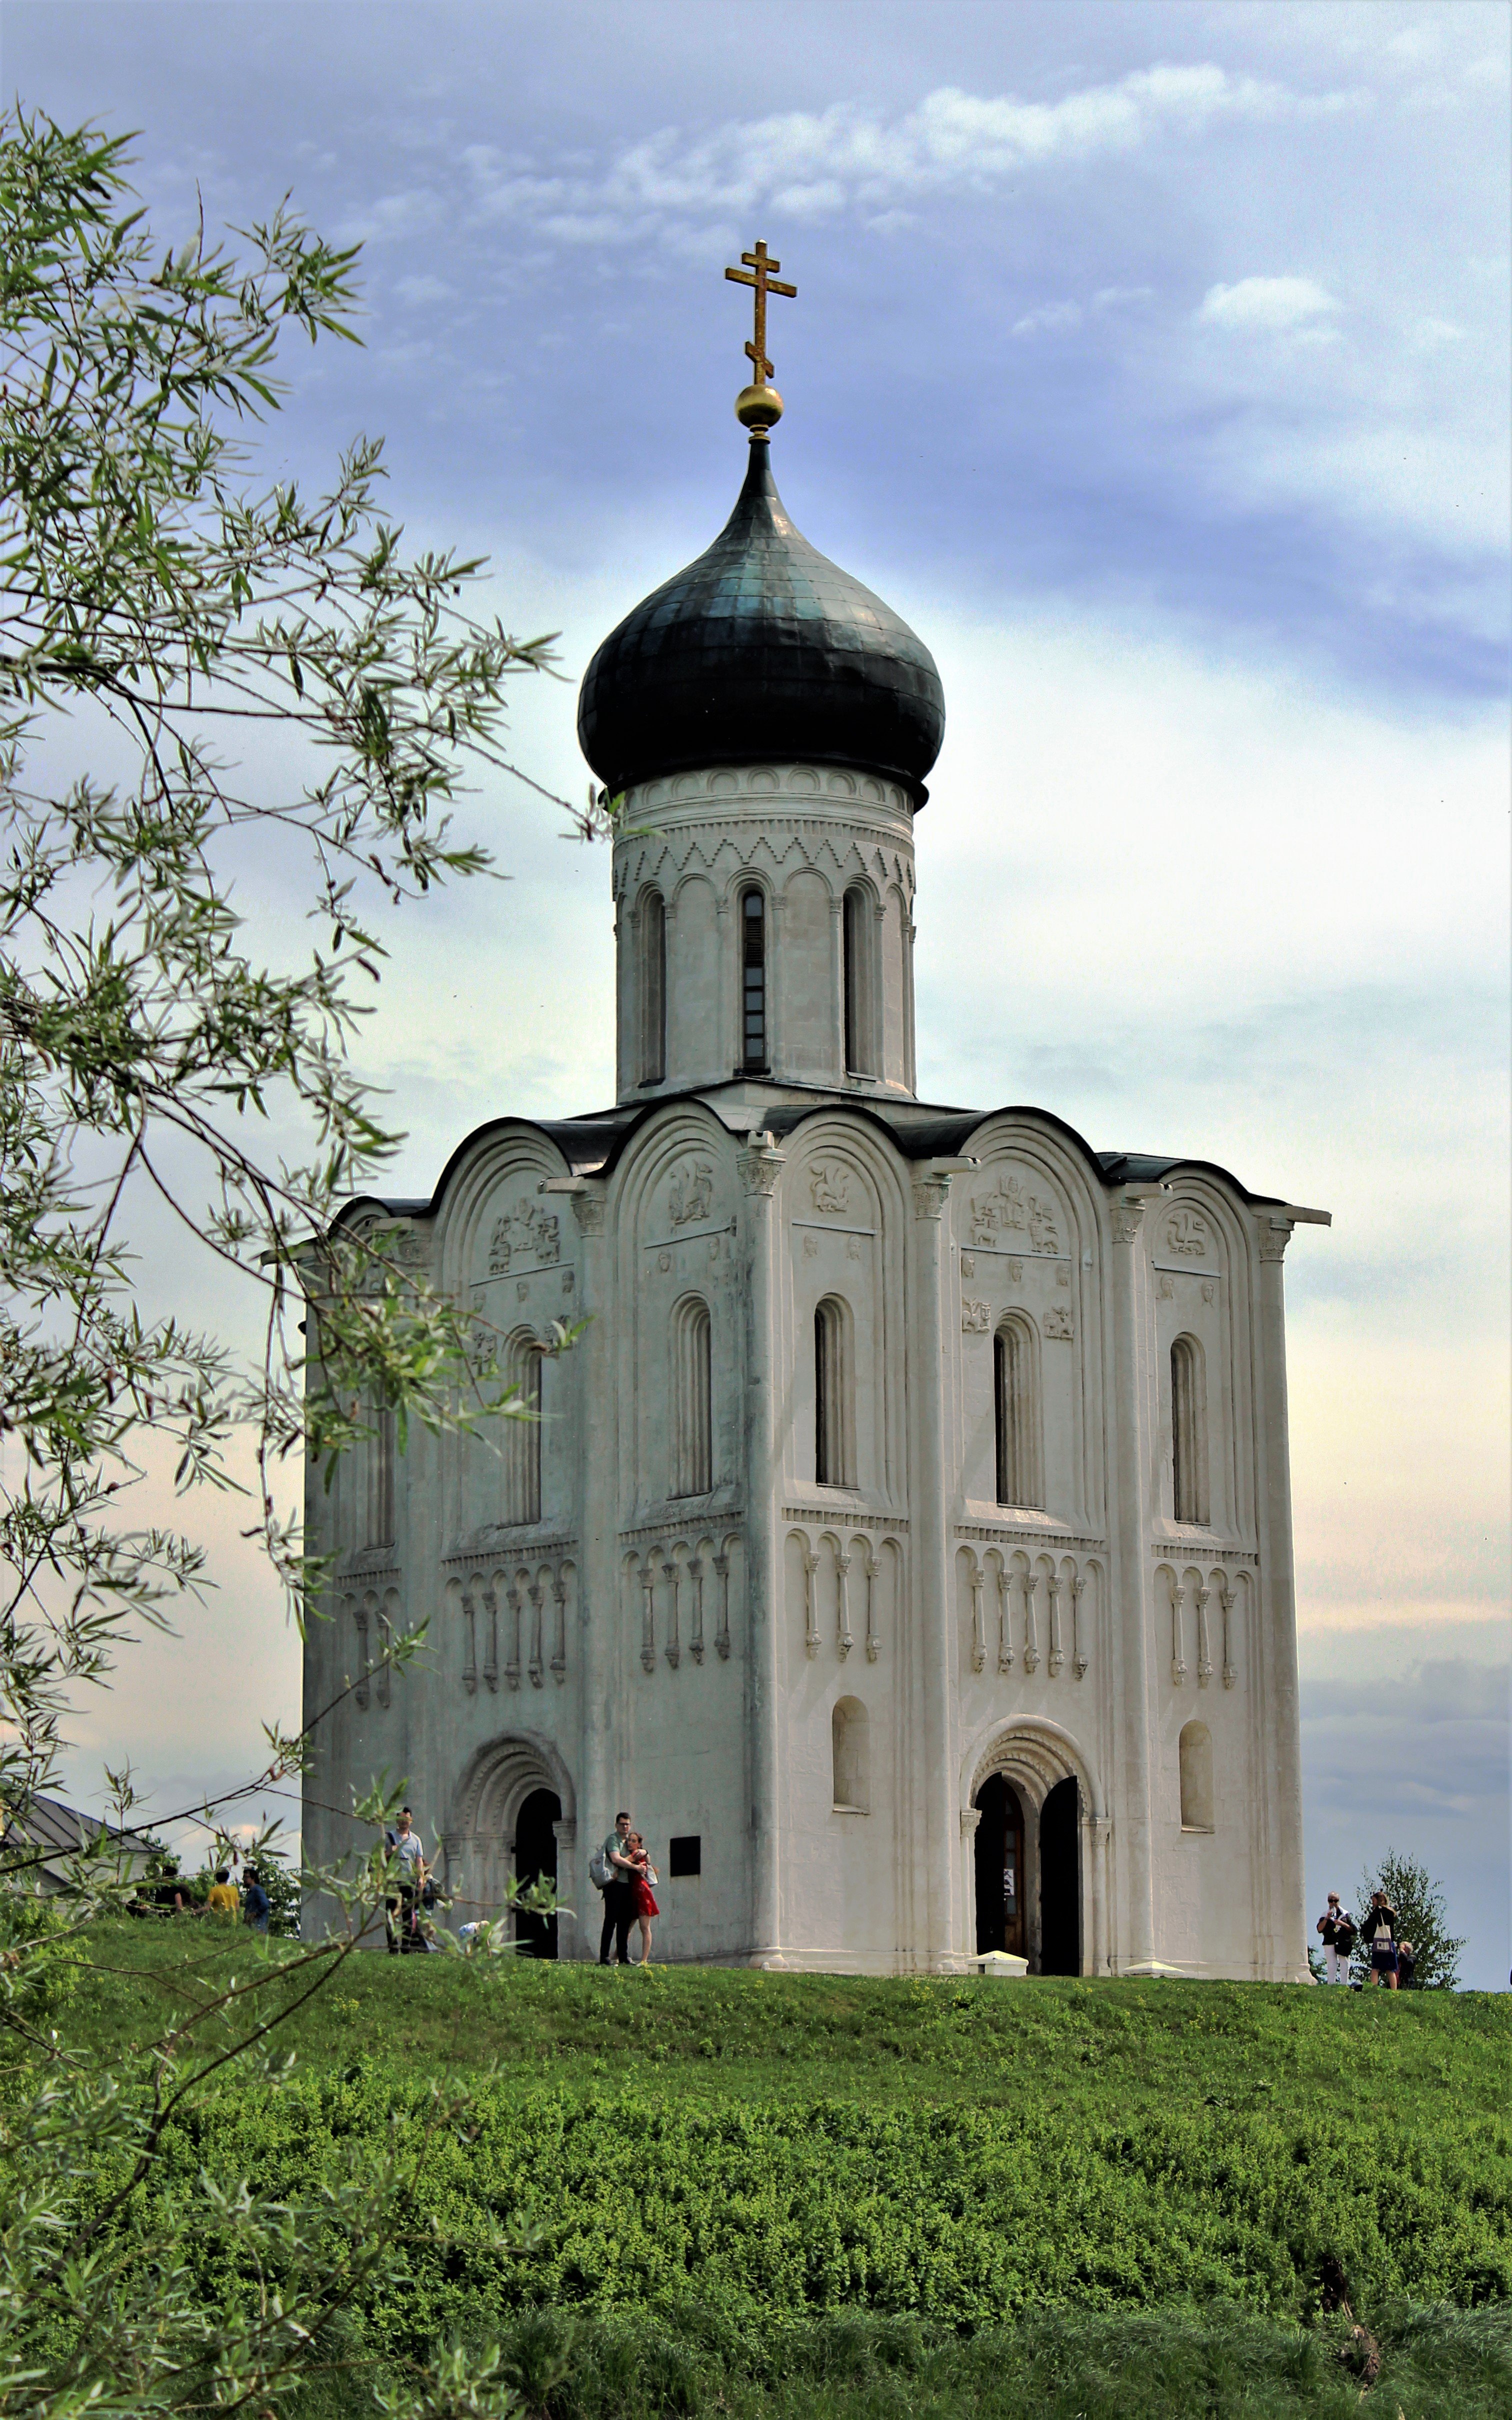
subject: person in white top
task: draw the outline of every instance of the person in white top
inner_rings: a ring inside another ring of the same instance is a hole
[[[385,1930],[390,1955],[425,1947],[424,1935],[419,1931],[418,1906],[427,1870],[422,1841],[413,1828],[412,1810],[406,1807],[399,1813],[388,1849],[398,1869],[398,1894],[386,1901]]]
[[[1327,1906],[1316,1928],[1323,1942],[1326,1978],[1330,1984],[1348,1984],[1349,1978],[1349,1959],[1356,1936],[1356,1928],[1351,1914],[1343,1906],[1337,1891],[1330,1891],[1327,1896]]]

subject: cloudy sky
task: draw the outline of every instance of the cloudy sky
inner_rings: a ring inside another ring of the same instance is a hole
[[[731,409],[748,323],[721,269],[764,234],[800,294],[772,307],[771,347],[787,402],[774,468],[799,526],[900,609],[933,646],[946,685],[950,733],[919,832],[920,1090],[946,1102],[1040,1101],[1106,1147],[1191,1152],[1335,1217],[1289,1253],[1293,1440],[1313,1897],[1393,1843],[1444,1878],[1474,1981],[1507,1978],[1507,1194],[1508,16],[1501,6],[1125,5],[652,0],[629,16],[601,6],[8,4],[5,85],[61,119],[141,129],[138,183],[161,229],[260,216],[287,191],[322,232],[364,243],[365,346],[288,354],[291,395],[264,458],[314,479],[357,428],[387,436],[392,504],[413,537],[491,555],[491,602],[517,630],[559,629],[564,679],[521,695],[517,750],[539,779],[577,796],[574,685],[599,636],[723,522],[743,465]],[[614,1094],[607,861],[558,838],[560,816],[501,784],[476,797],[471,820],[512,878],[403,916],[365,1053],[410,1135],[396,1189],[425,1191],[460,1133],[489,1113],[585,1109]],[[243,1769],[261,1713],[296,1709],[297,1651],[221,1510],[217,1596],[176,1646],[144,1647],[77,1728],[76,1794],[128,1744],[160,1807]],[[249,873],[245,906],[273,931],[287,902]]]

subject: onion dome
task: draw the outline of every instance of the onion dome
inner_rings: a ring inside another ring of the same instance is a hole
[[[776,492],[765,431],[752,436],[748,473],[730,520],[706,552],[640,603],[598,649],[581,686],[578,728],[583,753],[611,793],[670,773],[721,765],[793,760],[841,764],[900,783],[920,805],[944,734],[943,693],[933,656],[912,629],[873,593],[820,554],[796,531]]]

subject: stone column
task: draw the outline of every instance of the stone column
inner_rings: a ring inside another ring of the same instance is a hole
[[[1146,1267],[1139,1241],[1146,1202],[1160,1187],[1128,1187],[1111,1205],[1115,1457],[1115,1596],[1111,1634],[1115,1652],[1115,1702],[1119,1711],[1122,1772],[1115,1799],[1120,1880],[1127,1911],[1127,1939],[1114,1942],[1115,1955],[1133,1972],[1147,1971],[1155,1962],[1152,1855],[1151,1737],[1152,1722],[1147,1559],[1146,1542],[1149,1452],[1146,1392],[1141,1351]]]
[[[911,1503],[914,1602],[920,1659],[921,1733],[915,1753],[915,1822],[920,1823],[924,1879],[925,1934],[912,1944],[914,1955],[933,1972],[951,1966],[959,1949],[957,1866],[961,1851],[955,1743],[956,1665],[947,1512],[949,1494],[944,1460],[946,1260],[949,1237],[943,1213],[953,1171],[965,1162],[922,1162],[912,1185],[914,1214],[913,1470]]]
[[[1301,1754],[1286,1350],[1283,1258],[1293,1231],[1292,1219],[1272,1216],[1260,1221],[1255,1356],[1259,1371],[1260,1466],[1261,1490],[1257,1512],[1261,1544],[1259,1655],[1251,1666],[1269,1752],[1262,1761],[1270,1779],[1270,1838],[1269,1902],[1271,1976],[1306,1979]]]
[[[745,1453],[747,1479],[746,1560],[748,1655],[746,1683],[752,1872],[750,1954],[756,1964],[782,1962],[778,1715],[779,1705],[778,1627],[782,1611],[782,1574],[777,1516],[780,1467],[775,1412],[781,1394],[775,1268],[779,1226],[773,1199],[784,1162],[769,1133],[756,1133],[739,1158],[743,1189],[746,1273]]]
[[[958,1916],[958,1932],[965,1956],[969,1959],[975,1954],[977,1947],[975,1930],[976,1911],[975,1900],[974,1844],[980,1819],[980,1810],[974,1807],[960,1808],[959,1821],[962,1848],[960,1877],[960,1904]]]
[[[558,1959],[563,1961],[596,1955],[597,1944],[592,1940],[593,1910],[586,1905],[591,1888],[585,1870],[580,1884],[577,1874],[577,1823],[566,1816],[552,1825],[556,1844],[557,1897],[574,1911],[558,1915]]]

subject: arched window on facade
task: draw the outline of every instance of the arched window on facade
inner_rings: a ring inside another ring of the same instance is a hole
[[[674,1309],[672,1327],[672,1495],[678,1497],[705,1495],[712,1486],[711,1356],[711,1322],[708,1305],[698,1296],[689,1296]]]
[[[848,1074],[875,1075],[875,916],[869,896],[862,886],[853,885],[844,893],[842,925],[844,1033],[845,1064]]]
[[[1044,1509],[1037,1333],[1026,1317],[1010,1313],[994,1337],[994,1401],[997,1502],[1005,1506]]]
[[[393,1406],[380,1406],[373,1415],[372,1431],[366,1447],[366,1494],[363,1544],[367,1550],[391,1548],[396,1539],[397,1420]]]
[[[1209,1517],[1206,1392],[1204,1355],[1196,1339],[1183,1335],[1171,1347],[1171,1369],[1174,1519],[1179,1523],[1207,1527]]]
[[[849,1312],[844,1303],[833,1296],[821,1300],[815,1311],[815,1478],[819,1485],[853,1487],[855,1482],[853,1385]]]
[[[666,1067],[666,913],[664,901],[659,891],[645,893],[640,905],[640,996],[641,1082],[647,1084],[664,1081]]]
[[[544,1357],[534,1337],[521,1336],[511,1341],[507,1358],[507,1378],[511,1388],[518,1390],[520,1409],[529,1417],[511,1417],[503,1420],[504,1523],[512,1526],[538,1523],[541,1516],[542,1369]]]
[[[764,895],[758,888],[748,888],[740,895],[741,1007],[742,1015],[741,1065],[746,1071],[764,1071],[768,1064],[767,982]]]
[[[865,1704],[852,1696],[837,1699],[832,1714],[833,1804],[838,1811],[869,1812],[869,1723]]]
[[[1199,1721],[1191,1721],[1180,1730],[1178,1744],[1181,1829],[1185,1831],[1212,1832],[1215,1828],[1212,1742],[1208,1727]]]

